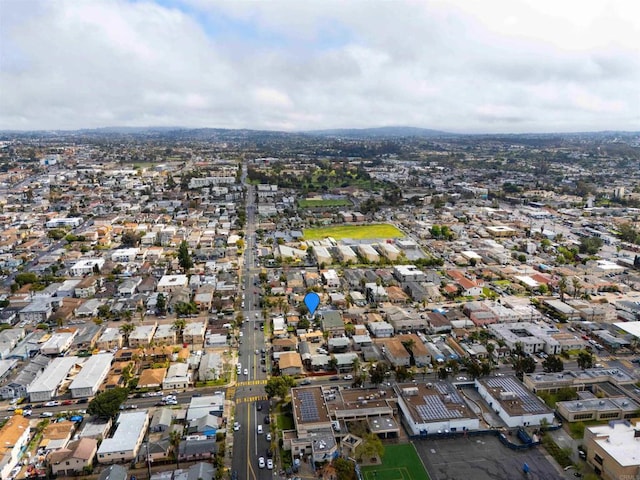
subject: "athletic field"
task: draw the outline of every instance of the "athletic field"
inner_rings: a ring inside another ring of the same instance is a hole
[[[303,235],[305,240],[320,240],[327,237],[331,237],[337,240],[344,239],[352,239],[356,240],[375,239],[401,238],[405,236],[398,228],[390,224],[373,224],[371,225],[343,225],[305,229]]]
[[[378,465],[361,467],[362,475],[364,480],[430,480],[428,475],[412,443],[385,446],[385,452],[382,461],[382,465]]]

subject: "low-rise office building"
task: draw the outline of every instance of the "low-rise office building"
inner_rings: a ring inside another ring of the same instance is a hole
[[[141,446],[148,427],[149,420],[147,411],[138,411],[134,412],[121,413],[118,418],[116,430],[111,438],[107,438],[103,440],[97,452],[97,461],[102,464],[118,463],[122,463],[130,461],[136,458]]]
[[[605,480],[636,479],[640,473],[640,422],[633,424],[629,421],[615,421],[606,425],[587,427],[584,432],[584,444],[587,454],[587,463],[594,469],[595,473],[599,475]]]

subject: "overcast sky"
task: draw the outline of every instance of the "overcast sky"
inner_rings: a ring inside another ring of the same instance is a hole
[[[404,125],[460,132],[540,132],[606,130],[640,130],[640,0],[444,0],[440,1],[324,0],[243,1],[183,0],[128,1],[120,0],[0,0],[0,129],[69,129],[111,126],[172,126],[300,130]]]

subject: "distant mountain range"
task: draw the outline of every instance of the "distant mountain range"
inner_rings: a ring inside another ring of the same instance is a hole
[[[355,129],[336,129],[320,130],[300,132],[318,136],[326,136],[348,138],[360,138],[409,137],[430,137],[457,136],[457,134],[437,130],[404,126],[388,126],[384,127]]]

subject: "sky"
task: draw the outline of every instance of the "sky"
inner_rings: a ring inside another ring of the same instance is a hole
[[[163,126],[260,129],[291,131],[389,126],[412,126],[463,133],[499,133],[640,130],[640,0],[339,0],[0,0],[0,130],[55,130],[123,126],[141,127]]]

